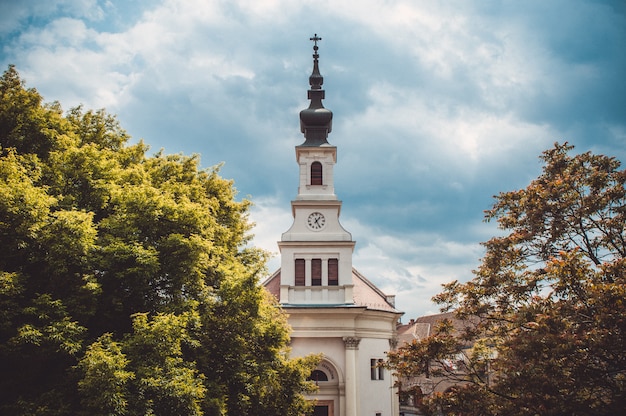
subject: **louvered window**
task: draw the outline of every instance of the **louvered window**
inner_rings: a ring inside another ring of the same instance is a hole
[[[295,285],[298,286],[305,286],[305,260],[303,259],[296,259],[295,262]]]
[[[329,259],[328,262],[328,285],[331,286],[337,286],[338,284],[338,259]]]
[[[322,284],[322,263],[321,259],[312,259],[311,264],[311,282],[312,286],[321,286]]]
[[[321,185],[323,184],[322,175],[322,165],[321,163],[316,161],[311,164],[311,185]]]

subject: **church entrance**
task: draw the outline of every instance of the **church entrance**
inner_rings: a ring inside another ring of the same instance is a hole
[[[339,381],[336,368],[332,363],[324,359],[312,373],[308,380],[314,381],[318,388],[318,390],[313,397],[308,398],[315,401],[313,416],[336,416],[335,409],[341,399],[339,391]]]
[[[321,405],[323,406],[315,406],[313,414],[313,416],[330,416],[329,411],[329,406],[325,405]]]
[[[335,416],[334,407],[334,400],[317,400],[314,409],[313,416]]]

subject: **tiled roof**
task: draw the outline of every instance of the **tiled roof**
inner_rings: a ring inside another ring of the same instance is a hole
[[[454,312],[448,312],[439,314],[424,316],[413,319],[408,323],[398,326],[397,331],[400,346],[404,343],[410,342],[414,339],[419,340],[423,339],[433,334],[434,330],[438,323],[446,319],[451,321],[456,333],[460,333],[465,328],[472,325],[472,320],[462,320],[456,317]]]
[[[279,269],[266,279],[262,284],[279,302],[280,300],[280,269]]]
[[[355,304],[359,306],[365,306],[370,309],[394,312],[398,312],[393,304],[389,302],[387,295],[386,295],[370,281],[355,269],[353,267],[352,272],[352,280],[354,285],[353,290],[353,296]]]

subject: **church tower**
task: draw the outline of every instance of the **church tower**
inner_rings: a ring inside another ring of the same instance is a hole
[[[325,97],[325,92],[322,88],[323,80],[319,70],[319,58],[317,42],[322,39],[314,36],[313,72],[309,78],[310,88],[308,92],[309,107],[300,112],[300,128],[306,140],[295,148],[296,158],[299,168],[299,184],[297,197],[291,203],[294,222],[290,229],[283,234],[279,246],[281,254],[281,303],[295,305],[315,304],[322,305],[352,303],[352,253],[355,245],[351,235],[340,225],[339,218],[342,203],[338,200],[334,190],[333,169],[337,159],[337,148],[326,141],[332,129],[332,112],[323,106],[322,101]]]
[[[292,329],[291,342],[293,355],[322,354],[323,360],[311,376],[319,386],[319,391],[309,398],[316,401],[315,416],[398,416],[398,399],[391,374],[376,365],[385,359],[385,353],[395,346],[396,326],[402,313],[395,309],[394,296],[386,295],[352,266],[352,256],[355,245],[351,234],[342,227],[339,220],[342,203],[335,194],[333,169],[337,161],[337,147],[328,143],[328,136],[332,129],[333,113],[322,105],[325,94],[319,63],[318,43],[321,39],[316,34],[313,38],[313,69],[309,81],[310,87],[308,91],[309,107],[300,112],[300,128],[305,141],[295,147],[296,160],[299,166],[299,183],[297,197],[291,202],[293,223],[278,242],[281,258],[281,268],[264,282],[264,286],[275,295],[286,312]]]

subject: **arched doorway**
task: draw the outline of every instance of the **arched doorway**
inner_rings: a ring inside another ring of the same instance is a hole
[[[309,398],[315,401],[315,408],[313,416],[340,416],[340,408],[341,402],[346,398],[342,397],[340,386],[343,386],[343,377],[338,371],[336,366],[329,360],[325,357],[312,373],[309,379],[315,382],[318,387],[318,391]]]

